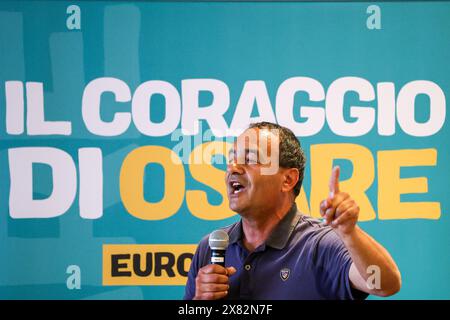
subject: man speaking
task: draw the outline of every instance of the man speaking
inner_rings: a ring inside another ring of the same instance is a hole
[[[231,151],[226,174],[227,192],[230,208],[241,216],[240,221],[222,229],[228,234],[229,244],[225,253],[225,266],[211,262],[211,250],[208,244],[209,235],[202,239],[194,256],[188,276],[184,299],[364,299],[370,294],[381,296],[389,296],[399,291],[401,286],[401,276],[396,264],[385,248],[357,226],[359,207],[350,195],[339,189],[339,167],[334,167],[330,178],[328,198],[321,202],[320,211],[324,221],[305,216],[297,210],[295,199],[300,192],[304,173],[305,157],[298,140],[290,130],[273,123],[262,122],[253,124],[237,138]],[[379,278],[378,285],[371,285],[367,280],[375,273]]]

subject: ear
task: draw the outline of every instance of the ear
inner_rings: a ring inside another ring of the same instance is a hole
[[[283,171],[282,191],[284,192],[288,192],[292,190],[293,190],[299,179],[299,170],[296,168],[285,168]]]

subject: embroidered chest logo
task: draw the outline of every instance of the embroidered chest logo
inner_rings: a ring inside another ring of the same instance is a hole
[[[290,274],[290,269],[288,268],[284,268],[280,270],[280,276],[283,281],[285,281],[289,278]]]

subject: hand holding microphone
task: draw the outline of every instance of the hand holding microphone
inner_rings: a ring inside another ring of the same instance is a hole
[[[232,267],[225,268],[225,253],[228,246],[229,240],[228,234],[222,230],[216,230],[209,236],[209,245],[211,249],[211,264],[202,267],[199,271],[196,278],[196,291],[194,300],[214,300],[223,298],[228,294],[229,284],[229,277],[236,272],[236,268]]]

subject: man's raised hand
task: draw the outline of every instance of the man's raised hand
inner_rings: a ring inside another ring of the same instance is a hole
[[[322,201],[320,205],[320,213],[325,219],[325,223],[335,229],[340,236],[351,233],[354,229],[359,215],[360,208],[347,192],[341,192],[339,186],[339,178],[340,170],[339,166],[335,166],[332,171],[329,183],[329,194],[328,198]]]

